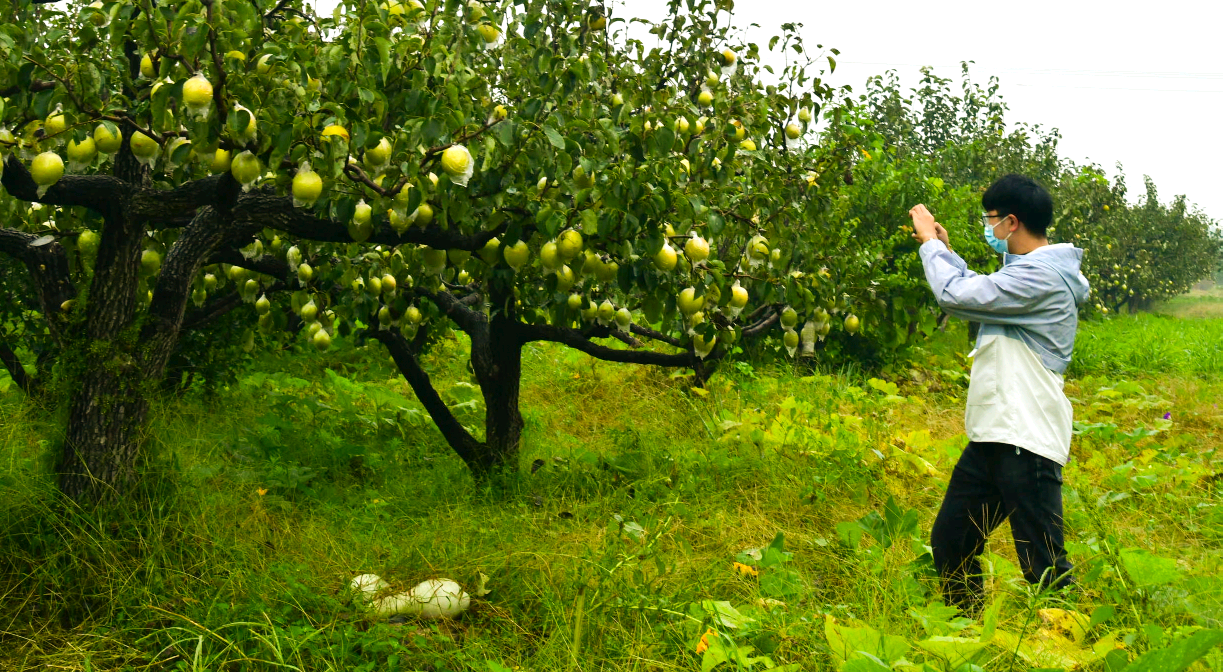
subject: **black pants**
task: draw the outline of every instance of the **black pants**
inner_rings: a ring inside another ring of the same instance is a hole
[[[1027,582],[1059,587],[1073,584],[1064,550],[1062,495],[1062,467],[1052,460],[1007,444],[970,442],[957,463],[931,533],[933,557],[943,582],[943,592],[949,604],[959,607],[967,614],[978,615],[983,602],[983,579],[978,558],[990,533],[1009,516],[1019,562]]]

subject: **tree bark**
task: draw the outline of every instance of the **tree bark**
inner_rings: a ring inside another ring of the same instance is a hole
[[[516,469],[524,424],[519,405],[521,378],[521,356],[523,342],[515,319],[503,311],[495,314],[488,329],[483,333],[472,336],[472,364],[485,401],[485,442],[479,473],[483,475],[507,469]]]
[[[141,390],[145,377],[135,353],[135,334],[130,331],[136,313],[140,266],[145,230],[140,219],[127,216],[122,196],[102,202],[103,225],[86,307],[83,340],[75,346],[74,367],[78,372],[71,385],[68,421],[58,469],[60,490],[77,502],[97,502],[129,488],[137,471],[139,447],[137,436],[148,412],[148,401]],[[124,144],[116,158],[115,173],[125,176],[113,190],[113,196],[149,180],[147,172],[139,169],[127,146],[132,132],[129,127],[124,133]]]
[[[27,373],[16,354],[7,343],[0,341],[0,361],[4,366],[12,380],[28,395],[34,395],[36,386],[35,379]]]
[[[79,502],[98,502],[131,488],[139,470],[142,447],[141,431],[146,423],[150,395],[157,389],[180,332],[193,277],[211,252],[241,231],[206,202],[228,208],[238,196],[238,186],[226,174],[199,181],[163,194],[161,211],[151,205],[149,172],[138,165],[127,146],[132,131],[128,130],[114,170],[123,185],[101,210],[104,220],[85,316],[83,339],[76,347],[78,378],[73,382],[67,427],[59,467],[61,492]],[[154,213],[159,214],[200,208],[166,255],[155,285],[144,324],[136,323],[141,263],[145,234]]]
[[[417,359],[417,353],[399,332],[388,330],[373,330],[369,335],[385,345],[399,369],[447,442],[474,474],[481,470],[482,444],[466,430],[449,409],[435,389],[427,372],[422,368]]]

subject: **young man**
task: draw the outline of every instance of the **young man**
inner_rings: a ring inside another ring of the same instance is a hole
[[[1027,581],[1058,588],[1073,584],[1063,546],[1062,469],[1069,455],[1073,410],[1063,391],[1063,374],[1070,362],[1077,326],[1078,306],[1088,299],[1089,283],[1079,271],[1083,251],[1068,244],[1050,245],[1045,233],[1052,219],[1053,203],[1049,193],[1032,179],[1012,173],[996,181],[982,196],[984,237],[1004,257],[1002,270],[983,276],[968,269],[964,260],[950,250],[946,231],[922,204],[910,211],[926,277],[940,307],[949,314],[982,324],[975,348],[965,418],[968,445],[954,469],[931,535],[933,555],[949,603],[974,616],[980,612],[984,597],[978,557],[990,532],[1009,517],[1020,564]]]

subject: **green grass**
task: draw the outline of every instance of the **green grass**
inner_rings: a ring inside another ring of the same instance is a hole
[[[1194,319],[1223,317],[1223,287],[1214,286],[1209,289],[1203,290],[1193,290],[1184,295],[1174,298],[1162,303],[1156,307],[1156,312],[1165,313],[1178,317]]]
[[[1074,376],[1097,374],[1132,377],[1168,374],[1200,377],[1217,375],[1223,371],[1223,319],[1186,319],[1164,314],[1141,313],[1134,315],[1120,315],[1104,320],[1084,323],[1076,339],[1074,357],[1069,373]]]
[[[851,621],[901,639],[907,659],[950,670],[947,660],[913,646],[935,634],[978,638],[981,627],[937,610],[924,542],[963,439],[964,364],[951,353],[969,349],[961,326],[930,345],[898,387],[849,375],[807,375],[790,367],[738,367],[714,378],[707,393],[692,393],[665,371],[600,363],[561,347],[529,347],[525,355],[523,464],[543,466],[484,487],[472,483],[379,350],[265,357],[215,402],[191,396],[159,405],[152,426],[148,486],[124,512],[83,513],[57,499],[45,467],[58,430],[56,412],[28,404],[13,390],[0,394],[0,669],[384,670],[699,670],[699,638],[710,626],[776,664],[816,670],[836,667],[836,636],[870,639],[869,631],[837,630]],[[1019,578],[1006,529],[991,540],[991,590],[1001,601],[997,629],[1024,638],[1014,670],[1042,667],[1030,661],[1059,639],[1038,610],[1057,606],[1111,617],[1091,630],[1088,642],[1114,635],[1133,655],[1189,637],[1199,626],[1219,627],[1223,515],[1219,506],[1219,369],[1199,353],[1174,354],[1178,345],[1203,343],[1221,323],[1142,316],[1083,325],[1077,373],[1067,382],[1081,426],[1066,477],[1068,539],[1085,591],[1077,598],[1032,595]],[[372,571],[403,589],[429,577],[451,577],[472,590],[485,574],[490,591],[456,622],[388,623],[368,618],[343,589],[349,578]],[[464,423],[479,426],[480,405],[452,342],[431,357],[427,366]],[[741,550],[768,547],[780,532],[790,557],[752,579],[731,567]],[[985,669],[1010,669],[1015,651],[999,639],[976,654]],[[710,622],[714,603],[724,601],[752,620],[732,629]],[[1198,669],[1223,669],[1218,651],[1198,662]]]

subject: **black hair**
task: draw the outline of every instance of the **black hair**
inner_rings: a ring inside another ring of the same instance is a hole
[[[982,197],[982,206],[986,211],[996,210],[999,215],[1014,215],[1029,233],[1038,237],[1044,237],[1048,228],[1052,221],[1053,209],[1052,197],[1047,190],[1034,180],[1026,176],[1015,174],[1007,174],[996,181],[986,190]]]

